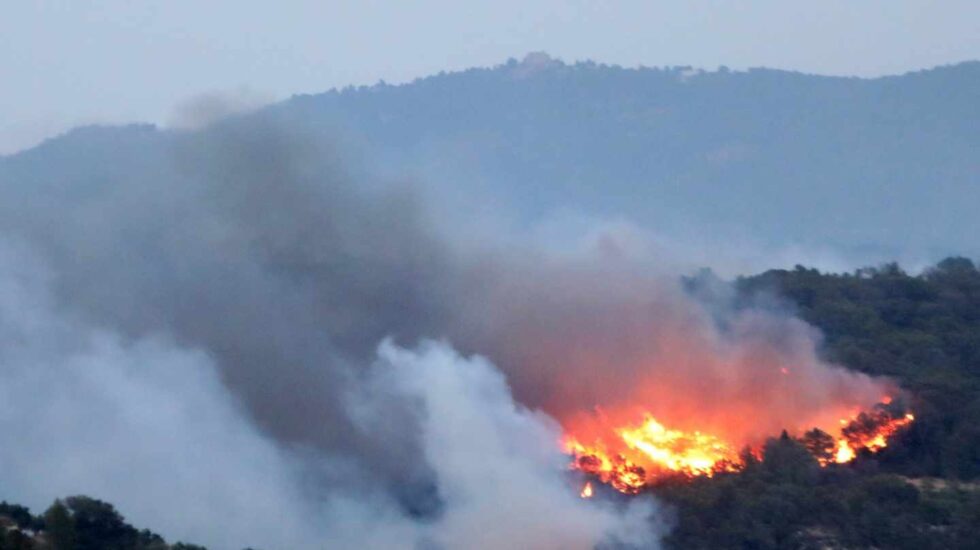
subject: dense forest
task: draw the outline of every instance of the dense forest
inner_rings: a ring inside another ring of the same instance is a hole
[[[822,273],[812,269],[774,270],[734,282],[743,303],[757,304],[759,294],[776,295],[798,315],[822,330],[825,337],[823,352],[833,361],[868,374],[892,377],[901,384],[917,420],[877,455],[864,454],[853,463],[822,468],[800,442],[785,434],[766,443],[761,461],[749,459],[747,468],[739,473],[680,481],[668,481],[652,491],[671,506],[673,525],[666,542],[671,548],[980,548],[980,381],[980,271],[971,260],[951,257],[918,275],[910,275],[895,264],[840,274]],[[0,504],[0,550],[39,548],[67,549],[155,549],[190,550],[202,547],[184,544],[167,545],[159,535],[129,526],[110,504],[85,497],[72,497],[55,503],[38,517],[19,505]]]
[[[980,86],[980,61],[872,79],[813,75],[769,69],[703,71],[687,67],[621,67],[590,62],[566,63],[538,54],[492,67],[438,74],[400,85],[379,84],[297,96],[241,118],[302,129],[334,145],[349,167],[432,188],[436,197],[477,196],[463,207],[484,209],[489,203],[532,221],[557,209],[651,221],[652,228],[669,236],[738,236],[767,245],[805,245],[846,251],[849,258],[941,257],[952,252],[975,254],[980,185],[976,151],[980,145],[980,117],[975,92]],[[93,188],[127,181],[127,173],[155,174],[163,184],[173,175],[170,154],[177,131],[145,126],[80,128],[21,154],[0,157],[0,179],[31,189],[80,178]],[[933,222],[908,231],[909,211]],[[889,207],[880,207],[886,193]]]
[[[821,330],[825,337],[825,351],[828,359],[855,370],[896,379],[908,393],[917,419],[902,439],[880,458],[887,470],[907,476],[932,476],[968,480],[980,477],[980,274],[972,261],[964,258],[947,258],[917,277],[906,274],[896,263],[835,276],[800,267],[792,271],[772,271],[737,282],[744,292],[772,289],[791,300],[798,315]]]
[[[655,494],[674,505],[676,523],[667,540],[672,548],[980,548],[980,427],[980,272],[971,260],[951,257],[918,275],[909,275],[895,263],[838,275],[799,266],[792,270],[775,270],[736,281],[743,302],[757,304],[760,292],[788,300],[795,313],[822,330],[825,337],[823,351],[829,360],[869,374],[891,377],[900,383],[917,420],[877,455],[862,454],[853,464],[821,468],[800,442],[785,435],[766,444],[762,462],[751,462],[744,472],[661,486]]]
[[[980,117],[974,94],[980,84],[980,63],[974,62],[873,79],[826,76],[767,69],[705,71],[690,67],[623,67],[590,62],[565,63],[540,53],[494,67],[438,74],[401,85],[383,84],[298,96],[273,106],[264,114],[294,127],[313,121],[317,131],[360,151],[373,165],[385,167],[396,178],[414,177],[447,190],[485,191],[531,218],[557,207],[655,222],[656,229],[684,236],[693,231],[746,235],[766,243],[832,246],[875,261],[917,252],[934,259],[950,253],[976,253],[977,218],[972,207],[978,200],[977,157]],[[926,229],[907,231],[909,211],[934,221]],[[888,208],[881,208],[882,194],[888,195]]]

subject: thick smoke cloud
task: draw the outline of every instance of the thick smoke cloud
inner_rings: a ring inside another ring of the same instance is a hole
[[[208,356],[200,351],[181,349],[165,338],[150,337],[128,342],[112,332],[89,327],[56,305],[46,287],[50,277],[28,255],[0,242],[0,415],[2,479],[6,499],[21,499],[42,510],[56,497],[68,494],[89,494],[113,500],[129,517],[154,526],[173,537],[205,541],[218,547],[243,546],[242,532],[257,545],[272,547],[299,547],[314,540],[310,510],[304,509],[305,500],[288,482],[292,465],[274,445],[263,438],[243,417],[237,403],[222,386]]]
[[[637,423],[647,412],[677,428],[723,434],[738,445],[757,444],[784,429],[805,430],[815,426],[836,428],[838,420],[878,402],[885,394],[895,395],[895,389],[882,381],[826,363],[817,356],[818,333],[811,327],[773,306],[735,307],[723,294],[698,297],[685,293],[676,281],[655,275],[616,254],[601,254],[591,260],[549,262],[545,257],[498,275],[479,311],[468,316],[477,324],[453,339],[476,348],[493,350],[491,357],[508,373],[519,401],[545,410],[566,424],[588,422],[597,406],[614,424]]]
[[[349,396],[365,429],[371,429],[388,399],[405,399],[420,408],[422,456],[432,468],[446,507],[436,522],[416,522],[383,495],[330,489],[314,494],[301,486],[309,467],[338,467],[323,456],[304,466],[302,454],[289,453],[264,437],[242,416],[237,401],[222,387],[210,358],[201,351],[184,349],[158,336],[127,342],[112,332],[89,328],[58,308],[48,292],[43,270],[28,256],[5,243],[0,248],[0,413],[0,426],[6,442],[0,448],[5,492],[40,508],[58,495],[81,493],[109,498],[137,522],[153,525],[171,537],[205,542],[216,548],[236,548],[246,544],[267,548],[359,547],[364,548],[505,548],[590,548],[601,542],[651,544],[650,502],[637,502],[620,512],[580,501],[563,477],[562,458],[553,443],[558,436],[555,421],[514,404],[501,374],[484,360],[464,360],[443,345],[427,344],[415,353],[384,343],[379,360],[369,371],[367,388],[377,385],[382,394],[357,393]]]
[[[650,547],[653,543],[650,502],[638,500],[619,512],[579,499],[562,474],[568,460],[559,451],[559,426],[545,415],[514,404],[504,377],[488,362],[479,358],[463,359],[445,345],[427,342],[414,352],[398,348],[388,342],[380,347],[381,362],[372,377],[382,394],[415,398],[420,405],[421,435],[425,460],[433,467],[445,511],[428,530],[428,538],[439,548],[497,549],[501,548],[588,549],[600,543]],[[367,427],[384,419],[374,419]]]
[[[219,127],[199,134],[183,134],[165,143],[167,159],[141,168],[107,166],[97,174],[82,174],[30,192],[4,181],[1,228],[29,243],[57,274],[53,282],[59,300],[93,324],[111,328],[132,339],[159,332],[171,336],[178,344],[201,348],[214,356],[223,380],[243,402],[260,427],[282,442],[357,454],[396,489],[411,492],[418,474],[395,457],[416,453],[410,425],[395,425],[384,441],[361,436],[338,405],[351,384],[352,366],[365,364],[382,338],[390,336],[407,341],[439,330],[446,304],[447,255],[428,231],[410,194],[394,192],[372,197],[359,192],[329,152],[310,139],[259,122]]]
[[[381,384],[385,399],[408,399],[421,408],[422,459],[432,466],[447,505],[436,524],[413,521],[383,495],[332,491],[312,495],[302,488],[305,465],[259,433],[242,415],[236,400],[220,383],[210,358],[201,351],[183,349],[161,337],[128,342],[111,332],[86,327],[53,303],[40,267],[5,243],[0,247],[0,413],[0,429],[13,444],[0,446],[5,492],[40,507],[63,494],[86,493],[111,499],[136,521],[151,525],[173,537],[206,542],[220,549],[248,544],[268,548],[411,548],[428,545],[435,548],[591,548],[601,541],[649,545],[649,502],[636,503],[621,513],[580,502],[563,478],[561,457],[552,443],[559,436],[553,420],[515,405],[501,374],[485,361],[461,359],[444,345],[426,344],[418,353],[383,344],[379,361],[370,372],[371,385]],[[362,418],[380,413],[383,402],[362,392],[353,403]]]
[[[154,146],[135,157],[99,153],[118,161],[27,186],[21,181],[0,181],[0,235],[19,243],[31,259],[4,256],[0,385],[16,423],[37,417],[45,437],[24,438],[28,446],[4,445],[7,460],[21,467],[0,473],[22,481],[14,493],[37,500],[78,491],[113,500],[140,523],[223,547],[248,544],[269,547],[591,547],[603,541],[639,542],[653,525],[647,509],[617,511],[579,502],[563,477],[556,421],[566,426],[597,406],[626,415],[634,403],[683,425],[687,418],[718,427],[766,399],[768,415],[738,436],[757,439],[881,397],[883,384],[829,366],[817,358],[815,332],[784,314],[695,299],[685,293],[660,257],[623,255],[621,237],[605,236],[581,252],[553,251],[512,237],[476,243],[456,236],[475,232],[432,219],[427,198],[406,186],[380,185],[350,176],[328,145],[294,127],[287,131],[258,114],[192,132],[155,134]],[[490,360],[462,359],[433,337]],[[42,468],[61,469],[43,484],[29,485]],[[40,264],[48,278],[27,284]],[[27,457],[43,454],[50,459],[30,465]],[[227,517],[239,532],[215,525]],[[164,473],[179,476],[173,484],[159,479]],[[256,527],[276,522],[276,534]],[[173,506],[170,518],[152,513]],[[23,395],[43,396],[25,404]]]

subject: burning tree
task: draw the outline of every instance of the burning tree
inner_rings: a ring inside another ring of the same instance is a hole
[[[569,432],[564,441],[565,450],[573,457],[571,467],[596,478],[623,493],[636,494],[649,485],[667,477],[710,477],[719,473],[741,471],[751,458],[762,459],[764,455],[761,443],[748,442],[740,447],[734,442],[719,436],[699,431],[686,431],[669,428],[648,414],[637,424],[610,428],[603,433],[591,432],[591,441]],[[862,411],[849,418],[840,419],[836,436],[818,426],[807,430],[797,440],[821,467],[850,462],[861,452],[875,453],[886,447],[890,438],[915,419],[887,398],[867,411]],[[790,439],[789,434],[784,429],[781,439]]]

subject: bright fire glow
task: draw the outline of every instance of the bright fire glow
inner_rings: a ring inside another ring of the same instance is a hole
[[[841,464],[849,462],[855,458],[856,454],[845,439],[841,439],[837,441],[836,450],[833,457],[833,461]],[[823,465],[827,464],[831,461],[818,458],[818,460]]]
[[[567,434],[563,441],[565,449],[573,458],[572,468],[590,475],[624,493],[633,494],[659,479],[669,476],[711,476],[723,472],[737,472],[744,468],[747,458],[739,451],[744,449],[757,459],[761,457],[761,444],[738,446],[716,435],[693,431],[672,430],[647,414],[640,423],[621,427],[584,441],[574,434]],[[888,439],[914,420],[914,415],[894,416],[881,404],[869,411],[856,414],[851,418],[842,420],[836,437],[815,428],[799,439],[815,457],[821,466],[853,461],[861,451],[876,452],[887,446]],[[588,482],[580,495],[586,499],[592,496],[592,485]]]
[[[823,457],[816,457],[822,466],[832,462],[840,464],[849,462],[857,456],[856,450],[866,449],[873,453],[887,447],[887,440],[902,428],[914,422],[914,415],[909,413],[897,418],[892,418],[883,408],[870,412],[865,412],[848,422],[843,422],[844,427],[841,435],[836,442],[836,448],[832,461]],[[883,403],[890,403],[892,399],[888,398]]]
[[[613,452],[601,440],[586,446],[571,436],[565,439],[565,448],[574,458],[573,467],[591,475],[625,493],[637,493],[651,480],[671,472],[689,476],[710,476],[723,471],[738,471],[742,463],[737,451],[720,439],[709,434],[668,429],[650,415],[638,426],[620,428],[615,434],[622,452]]]

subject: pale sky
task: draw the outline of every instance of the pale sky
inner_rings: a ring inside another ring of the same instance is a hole
[[[828,74],[872,76],[902,72],[980,58],[980,0],[811,0],[805,3],[792,0],[627,0],[616,2],[541,0],[452,1],[422,0],[416,2],[281,0],[273,3],[248,0],[3,0],[0,10],[0,153],[14,152],[80,123],[146,121],[165,125],[173,121],[179,105],[203,94],[232,94],[247,102],[279,100],[295,93],[314,93],[349,84],[396,83],[445,70],[494,65],[533,51],[545,51],[568,62],[587,59],[630,66],[690,65],[711,69],[723,64],[735,69],[762,66]]]

